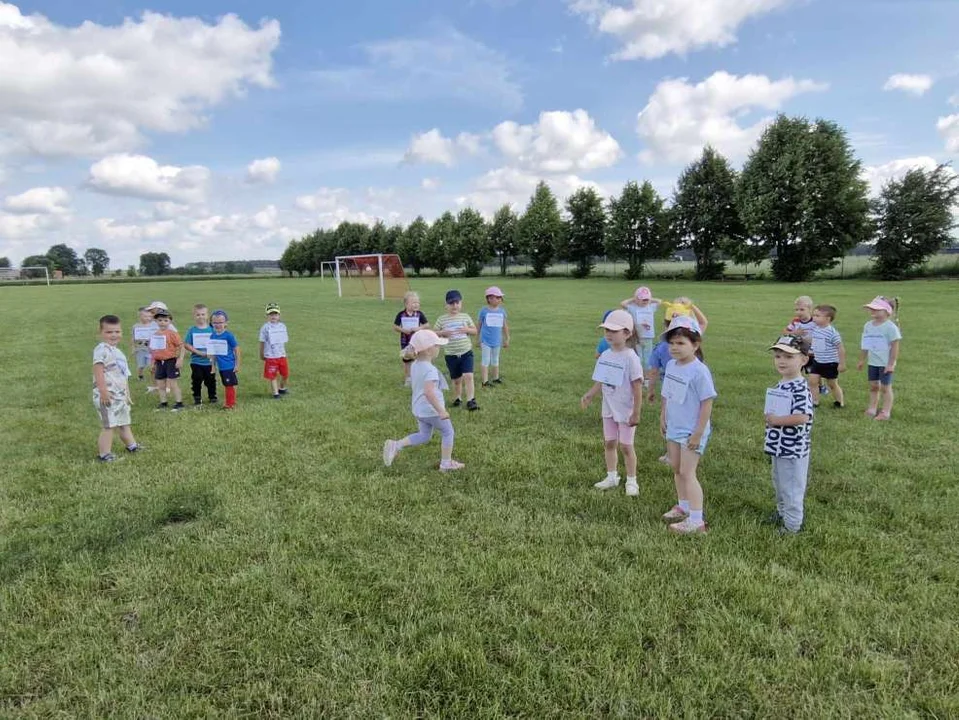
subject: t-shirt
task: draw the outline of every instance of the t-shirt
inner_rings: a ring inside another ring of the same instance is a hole
[[[258,338],[263,344],[263,354],[265,358],[270,359],[281,358],[286,357],[285,345],[288,340],[288,333],[286,325],[280,321],[273,323],[268,321],[261,327]]]
[[[598,343],[596,349],[596,355],[598,356],[600,355],[611,347],[608,341],[603,336]]]
[[[664,312],[664,316],[667,321],[671,320],[675,316],[685,316],[694,317],[694,313],[691,304],[685,303],[676,303],[668,301],[663,301]]]
[[[136,323],[133,326],[133,342],[136,350],[149,350],[149,337],[139,340],[136,337],[136,332],[137,328],[146,329],[150,331],[150,335],[153,335],[159,329],[157,323],[151,320],[148,324]]]
[[[695,357],[691,362],[681,365],[672,358],[666,366],[661,393],[666,407],[666,421],[668,434],[673,436],[694,433],[697,427],[702,402],[718,396],[708,367]],[[708,421],[706,429],[710,428]]]
[[[802,320],[795,316],[786,327],[785,330],[788,333],[794,333],[806,335],[811,333],[817,326],[811,318],[808,320]],[[800,331],[806,331],[801,333]]]
[[[629,302],[626,307],[627,312],[631,315],[634,321],[636,331],[641,340],[652,339],[656,337],[656,329],[655,316],[660,304],[655,302],[650,302],[644,307],[640,306],[633,302]]]
[[[479,310],[478,320],[480,328],[480,341],[482,344],[492,348],[500,347],[502,343],[503,329],[502,324],[506,323],[507,314],[504,307],[500,306],[495,310],[485,306]],[[501,316],[501,325],[495,327],[490,325],[489,320],[490,316]]]
[[[450,330],[456,330],[475,327],[474,323],[468,314],[461,312],[455,315],[443,314],[437,319],[434,325],[435,331]],[[456,356],[462,355],[472,349],[471,337],[464,332],[458,332],[449,337],[449,341],[445,348],[445,355]]]
[[[821,363],[839,363],[839,348],[842,344],[842,340],[839,332],[831,324],[824,327],[815,326],[811,331],[812,345],[812,351],[816,362]]]
[[[449,389],[445,378],[431,362],[422,360],[416,360],[411,364],[410,371],[412,394],[412,411],[414,416],[419,418],[438,417],[439,415],[435,408],[429,403],[425,392],[427,382],[433,381],[437,389],[441,406],[445,408],[445,402],[442,391]]]
[[[423,312],[417,311],[410,316],[405,309],[397,314],[394,320],[394,325],[406,329],[403,324],[403,317],[408,318],[407,322],[416,319],[417,323],[414,331],[423,326],[428,324],[427,318]],[[404,333],[400,333],[400,345],[401,349],[406,348],[412,335]]]
[[[862,335],[861,348],[868,351],[868,366],[886,367],[889,361],[890,349],[890,344],[895,341],[901,340],[901,333],[897,325],[889,320],[877,325],[870,321],[865,324]]]
[[[168,328],[167,330],[157,330],[153,337],[155,338],[161,336],[165,338],[165,349],[152,350],[152,360],[159,361],[177,358],[184,342],[176,331]]]
[[[199,342],[200,349],[205,349],[205,340],[209,340],[213,332],[212,327],[208,326],[203,328],[199,328],[191,325],[184,339],[185,344],[196,347]],[[200,366],[210,366],[212,363],[210,359],[195,353],[191,353],[190,364]]]
[[[792,398],[790,415],[809,415],[809,421],[801,425],[780,427],[766,426],[764,446],[765,452],[770,455],[783,458],[798,458],[807,456],[810,450],[812,423],[814,407],[807,381],[803,377],[777,383],[776,389],[790,393]]]
[[[618,384],[602,383],[602,416],[620,423],[627,423],[634,409],[632,386],[631,382],[643,379],[642,362],[633,350],[628,348],[620,351],[610,349],[605,351],[597,361],[597,367],[601,363],[605,363],[608,368],[612,363],[622,366],[622,372]]]
[[[211,340],[227,340],[228,350],[227,355],[222,355],[212,356],[211,359],[216,362],[216,367],[221,371],[225,371],[234,370],[236,366],[236,349],[238,345],[236,338],[228,329],[221,333],[213,332],[211,336]]]
[[[665,340],[659,342],[653,349],[649,361],[649,370],[654,369],[658,371],[659,381],[662,384],[664,372],[668,363],[672,359],[669,353],[669,343]]]
[[[111,400],[127,400],[128,383],[127,379],[131,374],[126,357],[119,349],[104,342],[100,342],[93,351],[93,365],[103,365],[105,381]],[[93,389],[93,402],[98,405],[101,401],[99,389],[94,374]]]

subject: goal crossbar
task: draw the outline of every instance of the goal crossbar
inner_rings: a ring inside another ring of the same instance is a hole
[[[394,254],[370,253],[369,254],[336,256],[334,261],[321,263],[321,275],[322,265],[331,264],[337,284],[338,297],[344,297],[344,280],[358,279],[366,290],[365,294],[369,296],[378,294],[381,301],[396,295],[399,290],[395,281],[401,281],[403,292],[409,289],[402,263],[398,255]],[[368,281],[375,281],[376,293],[370,291]]]

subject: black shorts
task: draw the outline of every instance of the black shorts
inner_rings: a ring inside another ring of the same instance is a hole
[[[235,370],[221,370],[220,373],[221,382],[224,387],[238,386],[238,378]]]
[[[474,355],[472,349],[463,354],[456,356],[446,355],[445,360],[451,379],[455,380],[460,378],[463,374],[472,374],[474,371]]]
[[[176,366],[176,358],[162,360],[156,360],[154,366],[154,375],[156,380],[176,379],[180,377],[180,370]]]
[[[837,379],[839,376],[839,363],[820,363],[814,360],[809,363],[808,370],[809,374],[813,375],[817,375],[825,379]]]

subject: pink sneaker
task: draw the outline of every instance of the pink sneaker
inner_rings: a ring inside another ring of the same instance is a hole
[[[890,420],[890,413],[884,410],[882,410],[875,415],[875,421],[886,421]]]
[[[865,410],[864,414],[868,417],[871,418],[875,418],[877,414],[877,410],[875,409],[870,408],[870,409]]]
[[[703,534],[707,534],[707,526],[705,522],[699,523],[694,523],[691,519],[687,518],[679,522],[671,524],[667,528],[672,532],[684,535]]]
[[[686,519],[689,514],[678,505],[675,505],[661,517],[662,519],[667,522],[681,521]]]

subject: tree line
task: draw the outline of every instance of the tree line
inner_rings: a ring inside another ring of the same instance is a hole
[[[129,277],[142,276],[231,274],[254,274],[256,265],[251,261],[194,262],[181,267],[173,267],[170,256],[165,252],[148,252],[139,255],[139,266],[129,265],[125,271],[116,268],[112,275],[117,276],[124,274]],[[58,244],[49,248],[45,254],[25,257],[21,263],[21,267],[45,267],[50,272],[59,271],[65,276],[88,276],[100,277],[108,271],[110,264],[110,258],[104,249],[94,248],[87,249],[82,255],[65,244]],[[11,262],[8,257],[0,257],[0,268],[11,268]],[[27,277],[43,276],[41,271],[24,271]]]
[[[882,279],[900,279],[950,243],[959,199],[959,178],[945,165],[928,171],[918,167],[887,183],[877,198],[870,200],[860,161],[855,157],[844,130],[834,122],[780,116],[765,130],[740,172],[710,146],[680,174],[672,198],[663,198],[649,182],[627,182],[619,195],[604,201],[592,187],[582,187],[565,200],[563,211],[547,183],[540,181],[522,215],[504,204],[489,222],[472,207],[445,213],[430,224],[418,216],[409,226],[344,222],[333,229],[319,229],[289,244],[278,262],[287,274],[312,275],[336,255],[396,253],[416,274],[427,267],[443,275],[458,267],[466,277],[479,275],[484,265],[496,257],[502,275],[511,261],[524,256],[534,277],[542,277],[556,261],[574,263],[574,276],[589,277],[598,255],[626,263],[625,278],[638,279],[650,261],[670,256],[679,250],[692,250],[696,260],[695,277],[700,280],[721,279],[728,259],[744,265],[771,259],[773,277],[782,281],[804,281],[836,264],[851,250],[862,243],[875,245],[874,273]]]

